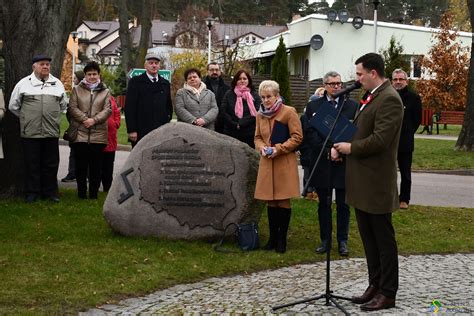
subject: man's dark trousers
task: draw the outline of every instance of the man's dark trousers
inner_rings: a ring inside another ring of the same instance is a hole
[[[400,191],[399,200],[404,202],[409,203],[410,199],[411,185],[412,181],[411,180],[411,174],[412,156],[413,152],[399,152],[397,157],[399,169],[401,177]]]
[[[336,193],[337,228],[337,239],[338,243],[343,241],[347,242],[349,229],[350,207],[345,202],[345,189],[335,189]],[[331,214],[331,204],[328,205],[328,201],[327,197],[329,193],[332,197],[332,189],[328,193],[328,188],[316,188],[316,193],[317,191],[319,201],[318,214],[321,241],[328,241],[330,231],[332,231],[328,223],[332,225]]]
[[[379,288],[380,293],[389,298],[396,298],[396,294],[398,289],[398,252],[394,229],[392,223],[392,213],[380,214],[373,214],[357,209],[355,211],[360,235],[363,243],[367,261],[369,276],[369,284]]]
[[[57,175],[59,164],[59,153],[58,138],[21,138],[22,145],[25,163],[25,193],[28,195],[33,195],[45,197],[58,197],[58,190]]]

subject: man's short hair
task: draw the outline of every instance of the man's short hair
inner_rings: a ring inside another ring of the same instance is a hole
[[[392,73],[392,79],[394,75],[398,73],[403,73],[405,78],[405,79],[409,79],[408,78],[407,72],[406,72],[402,69],[400,68],[395,69]]]
[[[375,70],[379,76],[383,78],[385,77],[384,70],[385,67],[383,58],[379,54],[373,53],[369,53],[360,57],[355,61],[355,65],[361,63],[363,68],[370,71]]]
[[[323,83],[326,83],[328,78],[331,77],[340,77],[340,74],[335,71],[330,71],[326,73],[323,77]]]
[[[209,67],[212,65],[217,65],[219,68],[220,70],[220,66],[219,63],[215,62],[210,62],[207,66],[207,70],[209,70]]]

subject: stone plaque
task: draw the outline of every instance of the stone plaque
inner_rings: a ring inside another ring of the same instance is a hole
[[[258,221],[263,204],[253,199],[258,163],[258,156],[254,149],[230,137],[184,123],[170,123],[154,131],[141,140],[131,153],[121,172],[121,176],[115,178],[104,205],[104,216],[114,230],[125,235],[192,239],[197,238],[214,238],[220,236],[225,226],[232,221],[236,223],[254,221]]]

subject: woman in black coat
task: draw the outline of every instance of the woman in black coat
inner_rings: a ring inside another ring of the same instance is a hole
[[[223,122],[223,130],[224,134],[228,135],[248,144],[250,147],[255,148],[254,141],[256,118],[257,111],[255,110],[261,105],[261,100],[258,94],[253,88],[251,76],[247,71],[240,69],[235,75],[231,83],[231,89],[224,95],[220,111]]]

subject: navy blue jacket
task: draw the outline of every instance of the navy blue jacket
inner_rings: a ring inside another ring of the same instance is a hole
[[[310,125],[309,121],[313,115],[323,103],[332,103],[328,100],[325,92],[324,96],[307,104],[305,114],[302,118],[303,134],[303,142],[300,148],[302,165],[305,164],[312,170],[315,163],[324,143],[325,137]],[[310,186],[317,188],[327,188],[329,184],[329,162],[327,154],[323,153],[319,163],[310,181]],[[331,188],[345,188],[345,161],[341,162],[331,162]],[[343,106],[341,114],[350,120],[353,120],[357,109],[357,102],[342,96],[338,100],[338,104],[337,109]],[[328,145],[332,146],[329,140]]]

